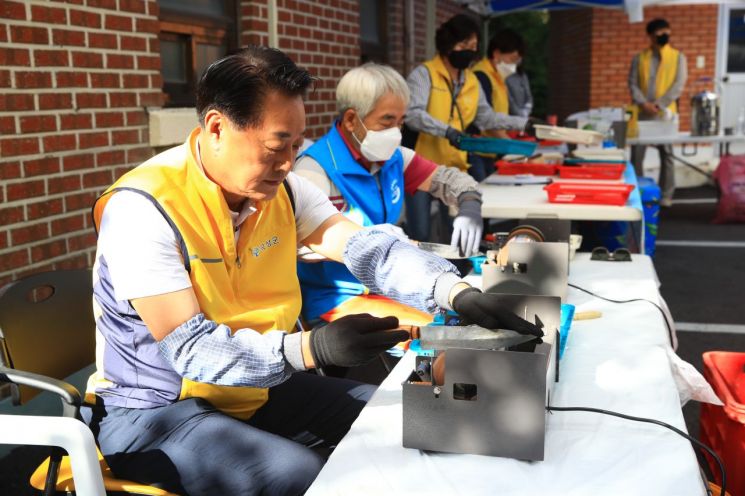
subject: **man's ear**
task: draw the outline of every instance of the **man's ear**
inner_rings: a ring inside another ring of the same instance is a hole
[[[351,109],[346,109],[342,115],[341,120],[341,125],[348,133],[353,133],[357,126],[358,118],[355,110]]]
[[[222,136],[222,132],[227,122],[223,114],[215,109],[207,111],[204,120],[204,125],[206,133],[213,142],[218,143]]]

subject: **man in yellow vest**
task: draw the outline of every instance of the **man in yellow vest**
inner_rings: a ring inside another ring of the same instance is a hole
[[[497,33],[489,42],[487,49],[487,56],[480,60],[473,68],[475,74],[487,100],[496,113],[510,113],[510,96],[506,81],[511,75],[515,74],[520,63],[524,49],[524,43],[521,37],[512,30],[504,29]]]
[[[678,113],[677,102],[684,88],[687,77],[687,65],[685,55],[670,46],[671,27],[666,20],[657,18],[649,22],[645,28],[651,45],[633,58],[629,74],[628,83],[632,100],[638,107],[638,119],[643,120],[670,120]],[[672,150],[670,145],[657,145],[660,158],[659,182],[661,193],[660,206],[671,207],[675,187],[674,166],[671,155]],[[632,161],[638,176],[642,176],[646,145],[634,145],[632,149]]]
[[[374,228],[366,229],[346,219],[314,185],[290,172],[305,129],[304,94],[314,79],[279,50],[252,46],[212,63],[203,74],[196,91],[199,125],[182,145],[163,152],[125,174],[95,202],[93,216],[98,238],[93,281],[97,347],[96,370],[89,381],[82,415],[95,434],[99,447],[115,475],[187,495],[303,494],[325,462],[316,449],[338,444],[374,390],[373,386],[303,372],[327,365],[353,366],[367,362],[396,343],[408,338],[395,317],[376,318],[366,314],[350,315],[310,332],[292,333],[302,302],[295,264],[298,243],[330,259],[343,263],[369,289],[430,313],[449,308],[485,328],[507,328],[539,336],[542,330],[497,306],[496,295],[484,294],[461,280],[452,264]]]
[[[407,79],[411,96],[405,120],[406,128],[403,145],[414,149],[417,154],[436,163],[466,170],[479,182],[487,176],[486,166],[477,154],[471,157],[459,148],[460,139],[472,124],[484,134],[495,137],[502,137],[501,130],[512,129],[524,130],[529,123],[527,118],[496,113],[489,104],[470,66],[475,61],[477,54],[479,26],[474,20],[465,15],[459,14],[448,20],[437,29],[435,42],[437,54],[434,58],[415,68]],[[429,239],[431,196],[424,191],[406,197],[407,230],[412,238],[420,240]],[[440,202],[440,222],[442,231],[440,237],[444,241],[449,238],[450,220],[446,206]]]

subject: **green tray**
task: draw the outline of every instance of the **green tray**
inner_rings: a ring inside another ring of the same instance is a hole
[[[512,154],[530,156],[534,154],[538,143],[515,140],[484,137],[465,137],[461,139],[459,147],[462,151],[496,154]]]

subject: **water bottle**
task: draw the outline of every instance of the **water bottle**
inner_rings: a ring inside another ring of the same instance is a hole
[[[745,135],[745,106],[742,106],[739,115],[737,119],[735,130],[735,134],[740,135]]]

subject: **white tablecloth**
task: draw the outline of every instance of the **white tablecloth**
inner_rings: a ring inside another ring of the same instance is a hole
[[[665,428],[592,413],[574,412],[556,412],[549,416],[546,439],[546,461],[528,462],[486,456],[428,453],[401,447],[402,428],[401,383],[413,368],[414,356],[408,352],[381,386],[335,451],[307,494],[312,495],[495,495],[673,495],[680,496],[705,494],[695,455],[688,441]],[[570,288],[568,301],[577,306],[577,311],[598,310],[604,315],[599,319],[574,322],[561,365],[561,381],[554,387],[552,403],[557,406],[588,406],[661,420],[686,430],[666,352],[670,342],[662,316],[652,305],[642,302],[618,305],[600,300]],[[590,261],[587,254],[579,254],[571,266],[570,283],[615,299],[641,297],[659,301],[658,284],[653,265],[648,257],[636,254],[632,263]]]

